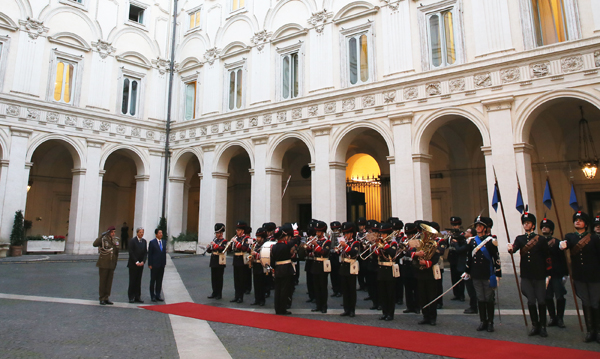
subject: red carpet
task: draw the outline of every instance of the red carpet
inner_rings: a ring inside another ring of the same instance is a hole
[[[358,325],[251,312],[247,311],[210,306],[186,302],[168,305],[146,306],[142,308],[159,312],[194,318],[208,321],[239,325],[310,337],[316,337],[345,342],[398,349],[422,353],[460,358],[500,358],[504,359],[516,356],[522,358],[587,358],[600,358],[600,353],[589,351],[495,340],[413,331]],[[598,343],[588,343],[591,347],[596,348]],[[398,338],[392,342],[390,338]],[[353,333],[350,338],[347,333]]]

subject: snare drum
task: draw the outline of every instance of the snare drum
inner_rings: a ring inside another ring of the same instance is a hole
[[[263,244],[260,250],[260,260],[262,265],[270,265],[270,261],[271,247],[278,242],[274,241],[268,241]]]

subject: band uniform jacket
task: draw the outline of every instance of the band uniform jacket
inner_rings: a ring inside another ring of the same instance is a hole
[[[251,252],[251,248],[248,241],[250,237],[246,235],[240,237],[236,236],[234,242],[231,246],[231,249],[234,253],[233,262],[233,266],[243,266],[244,264],[243,255],[240,254]]]
[[[356,240],[351,240],[353,241],[349,242],[346,248],[341,250],[341,258],[347,258],[357,260],[361,247],[360,242]],[[351,263],[342,260],[339,274],[342,276],[350,276],[350,269]]]
[[[219,265],[219,256],[216,254],[223,253],[227,244],[227,240],[223,238],[220,239],[214,238],[208,247],[207,250],[208,253],[211,253],[211,256],[209,266],[211,268],[226,267],[226,265]]]
[[[118,257],[119,251],[119,242],[117,238],[111,236],[107,233],[103,233],[94,241],[93,246],[98,247],[99,257],[96,266],[103,269],[115,269],[117,264]]]
[[[271,258],[270,256],[271,264],[274,269],[274,278],[280,278],[288,276],[293,276],[295,272],[294,268],[291,262],[290,263],[282,264],[278,265],[277,262],[285,261],[290,260],[292,256],[291,251],[295,244],[292,240],[287,242],[283,241],[279,241],[271,247]]]
[[[316,243],[313,247],[312,251],[314,255],[315,260],[312,264],[312,274],[324,273],[324,264],[322,260],[318,260],[317,258],[321,258],[328,259],[329,257],[329,253],[331,249],[331,241],[325,237],[317,239]]]
[[[551,263],[550,254],[547,241],[533,232],[516,236],[513,246],[513,253],[520,251],[520,277],[522,278],[534,280],[544,280],[551,268]],[[534,245],[532,241],[537,237],[537,241]]]
[[[437,251],[440,256],[440,258],[439,263],[433,263],[436,264],[440,264],[440,272],[442,273],[444,272],[443,257],[448,247],[448,243],[446,239],[440,238],[439,237],[435,239],[438,243]]]
[[[253,249],[254,253],[251,258],[252,262],[252,270],[254,275],[258,275],[265,274],[264,272],[264,268],[260,260],[260,252],[262,248],[262,247],[265,242],[258,242],[255,238],[255,244]]]
[[[411,254],[412,260],[417,268],[416,273],[416,278],[419,280],[435,280],[433,272],[433,265],[439,263],[440,255],[438,251],[435,251],[434,255],[428,260],[426,260],[426,264],[423,268],[419,263],[421,258],[418,257],[414,254],[420,250],[418,249],[413,249]]]
[[[449,239],[450,243],[449,246],[448,261],[452,264],[456,265],[457,272],[464,272],[466,268],[467,256],[467,252],[468,246],[465,237],[458,231],[454,231]],[[453,242],[454,239],[457,242]]]
[[[386,243],[384,247],[379,249],[379,248],[375,250],[375,255],[378,260],[378,270],[377,281],[389,281],[394,280],[393,273],[393,269],[391,265],[390,266],[379,264],[382,262],[392,262],[392,260],[396,254],[398,246],[395,240],[390,242],[391,243]]]
[[[577,244],[590,232],[585,232],[581,234],[574,232],[576,233],[570,233],[565,236],[565,240],[567,241],[567,246],[570,250],[572,266],[572,272],[573,280],[588,283],[600,282],[600,239],[596,234],[592,233],[591,234],[589,242],[579,250],[577,250]]]
[[[550,271],[550,275],[555,278],[562,277],[568,275],[568,271],[566,262],[566,258],[564,253],[559,247],[560,241],[556,238],[550,236],[546,237],[544,236],[539,237],[547,240],[550,256],[552,263],[552,268]]]
[[[150,240],[148,247],[148,263],[147,261],[149,267],[158,268],[165,268],[167,260],[166,259],[166,240],[160,240],[162,244],[162,251],[157,238]]]
[[[490,273],[490,263],[485,257],[481,249],[473,256],[472,253],[477,246],[476,237],[471,237],[468,241],[467,256],[468,254],[467,266],[465,272],[469,274],[473,280],[488,280],[493,273]],[[492,262],[494,274],[498,277],[502,277],[500,257],[496,239],[492,236],[493,239],[490,239],[485,245],[485,247],[488,251],[494,264]],[[486,236],[482,239],[485,240],[490,236]]]

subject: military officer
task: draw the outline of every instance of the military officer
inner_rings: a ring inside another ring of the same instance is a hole
[[[343,297],[343,304],[344,312],[340,315],[354,317],[355,315],[356,300],[357,296],[356,285],[358,272],[355,267],[359,265],[357,260],[361,247],[360,242],[355,239],[355,234],[356,228],[353,222],[346,222],[342,224],[341,231],[344,237],[340,240],[341,250],[340,248],[342,262],[340,267],[341,285],[341,289]]]
[[[245,268],[247,266],[244,262],[244,255],[250,252],[250,246],[248,242],[249,237],[244,233],[248,226],[246,222],[242,221],[238,221],[236,225],[236,235],[232,239],[233,242],[229,249],[234,254],[233,261],[234,286],[235,292],[235,298],[229,302],[233,302],[242,303],[244,294],[246,290],[247,286],[245,282],[246,277]]]
[[[406,308],[402,313],[414,313],[419,314],[420,312],[418,301],[418,288],[416,276],[416,268],[412,263],[411,248],[410,247],[415,240],[411,240],[418,232],[416,225],[413,223],[406,223],[405,228],[405,233],[407,237],[407,250],[400,257],[400,262],[401,276],[403,280],[406,298]]]
[[[550,272],[550,277],[546,289],[546,296],[545,300],[550,318],[547,327],[556,326],[560,328],[565,328],[564,321],[564,314],[566,303],[566,291],[563,278],[568,275],[565,256],[559,247],[560,241],[552,236],[555,226],[551,220],[544,218],[540,223],[540,228],[543,239],[547,241],[552,265]],[[553,302],[556,296],[556,308]]]
[[[284,225],[274,230],[274,239],[278,240],[271,248],[271,262],[273,266],[275,285],[275,294],[274,303],[276,315],[286,315],[293,314],[287,308],[292,285],[292,278],[294,274],[294,268],[291,259],[295,243],[289,239],[293,234],[293,228],[289,225]]]
[[[115,237],[115,227],[111,226],[96,239],[93,244],[94,247],[98,247],[99,257],[96,265],[99,269],[99,305],[113,305],[109,298],[111,291],[114,274],[118,259],[119,249],[119,239]]]
[[[429,324],[435,327],[437,318],[437,306],[435,302],[424,309],[424,306],[434,300],[438,295],[438,286],[437,281],[434,275],[433,266],[439,262],[440,253],[436,250],[429,260],[425,258],[425,252],[419,249],[415,248],[411,250],[411,258],[417,268],[416,274],[418,289],[419,306],[420,306],[424,318],[417,324]],[[427,224],[423,221],[418,221],[414,223],[419,223],[419,228],[421,223]]]
[[[395,242],[399,245],[405,241],[405,237],[403,232],[404,224],[401,220],[396,217],[391,217],[388,219],[388,223],[391,223],[393,231],[396,232],[395,237]],[[404,305],[404,292],[403,277],[399,276],[394,278],[395,286],[395,294],[396,304],[400,305]],[[400,260],[400,256],[395,256],[395,263],[399,264]]]
[[[382,223],[379,232],[381,240],[385,242],[380,244],[384,247],[377,246],[374,253],[378,260],[378,271],[377,278],[379,303],[382,309],[382,316],[378,319],[389,321],[394,320],[395,306],[395,285],[393,272],[394,258],[396,254],[398,246],[394,237],[386,241],[384,239],[393,232],[392,224],[388,223]]]
[[[474,285],[472,280],[464,280],[465,286],[470,299],[469,303],[469,307],[464,310],[464,314],[478,314],[478,301],[477,296]],[[470,243],[474,238],[476,236],[476,232],[474,228],[467,228],[464,233],[465,241],[466,245],[465,254],[465,269],[468,258],[468,251]]]
[[[267,233],[263,227],[261,227],[256,230],[255,234],[256,238],[251,249],[251,258],[253,275],[254,289],[255,301],[250,305],[256,305],[265,306],[266,279],[266,271],[261,263],[260,254],[261,248],[265,241],[265,238]]]
[[[277,226],[274,222],[265,222],[262,227],[265,229],[266,233],[266,237],[265,242],[274,241],[275,241],[274,236],[274,231],[276,230]],[[267,275],[266,282],[266,288],[265,297],[268,298],[270,297],[270,291],[275,288],[274,287],[274,281],[273,274],[270,270]]]
[[[226,266],[225,261],[225,255],[224,251],[227,245],[227,240],[225,240],[223,236],[225,229],[225,225],[222,223],[217,223],[214,225],[215,237],[207,249],[207,252],[211,254],[210,262],[211,274],[212,294],[207,298],[214,299],[222,299],[222,294],[224,270]]]
[[[327,293],[328,272],[326,272],[325,263],[328,260],[331,249],[331,241],[327,238],[324,235],[327,230],[327,224],[319,220],[315,226],[316,236],[316,241],[309,247],[314,256],[314,261],[312,265],[312,270],[316,307],[312,312],[320,311],[323,313],[327,313],[328,291]]]
[[[467,247],[466,240],[460,228],[462,224],[462,218],[454,216],[449,219],[452,227],[449,234],[448,257],[447,257],[450,264],[450,268],[452,285],[455,285],[461,279],[461,275],[465,270],[467,254],[466,253]],[[462,281],[452,289],[454,296],[451,300],[465,301],[465,285],[464,281]]]
[[[331,297],[342,297],[341,288],[341,281],[339,273],[340,265],[339,254],[336,249],[338,246],[338,238],[341,236],[340,231],[342,224],[338,221],[334,221],[330,223],[331,232],[332,231],[330,239],[332,243],[330,244],[334,250],[330,251],[331,272],[330,277],[333,294],[332,293]]]

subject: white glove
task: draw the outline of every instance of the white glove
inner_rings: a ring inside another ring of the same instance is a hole
[[[559,243],[559,247],[562,251],[563,250],[567,249],[567,242],[564,240]]]
[[[461,278],[465,279],[463,280],[468,280],[470,279],[470,275],[466,273],[463,273],[461,276]]]
[[[512,251],[513,247],[514,246],[510,243],[508,243],[507,245],[507,249],[510,253]]]

